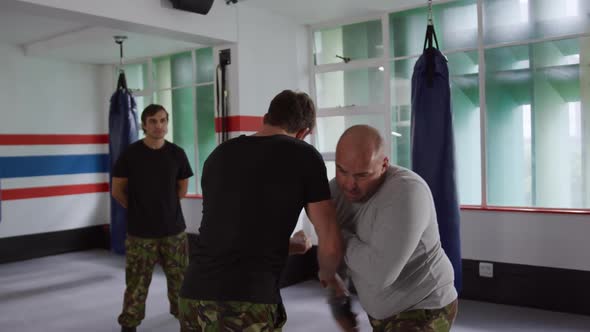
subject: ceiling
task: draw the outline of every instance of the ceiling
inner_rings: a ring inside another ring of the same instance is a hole
[[[83,23],[69,22],[61,20],[27,15],[17,11],[8,9],[0,8],[0,42],[10,44],[21,45],[38,41],[54,37],[72,31],[78,30],[86,26]]]
[[[395,11],[417,6],[427,4],[427,0],[244,0],[243,5],[266,9],[283,16],[289,17],[302,24],[311,24],[335,20],[345,18],[361,17]]]
[[[115,43],[113,36],[124,35],[128,37],[123,43],[124,57],[125,61],[143,58],[170,54],[198,48],[203,46],[198,44],[147,35],[100,27],[93,27],[80,30],[69,35],[80,35],[76,42],[42,51],[40,54],[46,57],[58,58],[70,61],[97,64],[108,64],[119,63],[120,54],[119,45]]]
[[[124,44],[124,56],[128,60],[173,53],[201,47],[201,45],[193,43],[145,34],[134,33],[103,27],[90,26],[86,23],[39,16],[4,5],[0,1],[0,42],[22,47],[27,55],[53,58],[83,63],[102,64],[113,64],[119,62],[119,50],[113,39],[113,35],[125,35],[129,37]],[[243,0],[236,6],[246,6],[265,9],[303,24],[311,24],[352,17],[360,17],[398,10],[426,3],[425,0],[265,0]]]
[[[124,43],[124,55],[126,60],[173,53],[190,49],[202,47],[198,44],[155,36],[135,33],[103,27],[93,27],[83,23],[68,21],[60,19],[36,16],[9,8],[3,8],[0,4],[0,43],[15,45],[22,47],[27,55],[53,58],[75,62],[97,64],[113,64],[119,62],[119,46],[114,42],[113,35],[125,35],[129,37]]]

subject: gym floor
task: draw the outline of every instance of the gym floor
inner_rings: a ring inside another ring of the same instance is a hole
[[[52,332],[81,331],[89,332],[120,331],[116,319],[119,313],[124,289],[124,258],[103,250],[83,251],[0,265],[0,331],[31,332],[43,331]],[[516,307],[461,300],[459,307],[459,314],[453,332],[514,331],[524,332],[541,331],[561,332],[590,331],[590,317]],[[314,280],[286,288],[282,292],[288,316],[285,332],[338,331],[332,320],[323,296],[324,292]],[[165,277],[161,269],[157,268],[154,274],[147,303],[146,318],[137,331],[179,331],[179,324],[168,312]],[[356,302],[356,311],[361,313],[361,331],[371,331],[368,321]]]

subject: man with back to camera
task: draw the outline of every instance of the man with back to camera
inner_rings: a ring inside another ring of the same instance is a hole
[[[319,277],[322,284],[342,296],[346,290],[335,274],[341,262],[341,239],[330,194],[325,165],[321,156],[314,147],[303,141],[315,125],[315,106],[307,94],[284,90],[272,100],[261,130],[251,137],[243,135],[223,143],[216,148],[205,162],[202,178],[203,200],[203,215],[199,236],[194,248],[181,291],[180,307],[182,331],[280,331],[286,320],[279,289],[280,274],[284,267],[290,246],[289,238],[304,207],[319,236],[318,259],[320,268]]]
[[[365,125],[352,126],[344,132],[336,147],[336,177],[330,184],[337,211],[337,219],[342,231],[345,250],[344,255],[343,274],[350,276],[362,306],[369,316],[369,320],[375,332],[398,332],[409,331],[446,332],[450,330],[457,313],[457,293],[453,285],[454,277],[453,268],[441,245],[434,203],[429,187],[423,179],[415,173],[402,167],[390,165],[384,151],[383,139],[376,129]],[[355,315],[350,311],[350,299],[346,297],[332,296],[330,300],[333,315],[344,331],[358,331]]]
[[[178,146],[165,140],[168,123],[168,114],[163,106],[153,104],[146,107],[142,113],[141,118],[145,138],[132,144],[125,150],[117,161],[113,171],[112,195],[128,212],[126,247],[126,290],[124,296],[123,309],[118,319],[123,331],[135,331],[145,316],[145,303],[155,264],[160,263],[166,275],[171,314],[178,318],[178,296],[188,259],[188,247],[184,221],[180,201],[187,194],[188,180],[193,173],[184,150]]]

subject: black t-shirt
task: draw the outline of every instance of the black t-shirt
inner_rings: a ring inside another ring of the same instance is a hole
[[[226,142],[217,147],[205,162],[202,178],[203,200],[203,216],[198,239],[192,246],[191,261],[187,270],[181,292],[181,297],[202,300],[227,301],[242,301],[258,303],[280,303],[279,279],[288,255],[289,239],[295,227],[302,209],[306,204],[331,199],[325,164],[321,156],[314,147],[302,141],[283,135],[270,136],[241,136]]]
[[[177,191],[177,181],[191,177],[193,173],[184,150],[178,146],[167,141],[160,149],[152,149],[145,145],[143,140],[139,140],[128,147],[120,156],[113,169],[113,177],[128,178],[128,210],[127,231],[129,235],[146,238],[157,238],[175,235],[181,232],[186,228]]]

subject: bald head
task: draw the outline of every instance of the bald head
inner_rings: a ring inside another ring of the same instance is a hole
[[[383,180],[389,165],[389,161],[385,154],[383,140],[378,130],[372,127],[365,125],[356,125],[347,129],[339,139],[336,150],[336,180],[340,188],[349,201],[364,201],[373,195],[379,187]]]
[[[383,139],[377,129],[367,125],[356,125],[347,129],[340,138],[337,145],[337,153],[353,156],[353,158],[380,158],[384,156]]]

